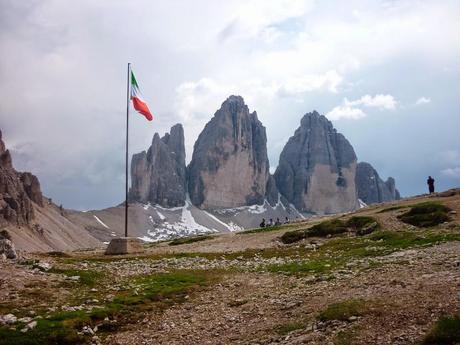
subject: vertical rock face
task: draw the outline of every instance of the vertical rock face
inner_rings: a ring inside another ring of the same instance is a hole
[[[171,128],[170,133],[166,133],[161,139],[157,132],[153,138],[152,143],[147,152],[143,152],[133,155],[131,165],[131,187],[129,195],[129,200],[145,203],[149,202],[160,205],[164,207],[171,207],[182,206],[185,204],[186,192],[186,174],[185,157],[184,134],[182,125],[177,124]]]
[[[384,202],[396,200],[400,198],[399,192],[395,187],[395,180],[390,176],[385,183],[379,176],[376,170],[368,163],[364,162],[360,162],[357,166],[356,179],[355,178],[359,198],[367,204]]]
[[[241,96],[230,96],[207,124],[195,143],[192,160],[188,168],[188,189],[192,203],[200,208],[219,208],[258,204],[264,203],[269,175],[269,164],[267,154],[265,128],[258,119],[256,112],[250,113]],[[270,185],[271,194],[274,186]]]
[[[43,207],[43,199],[38,178],[30,173],[19,173],[13,168],[11,156],[2,139],[2,135],[0,130],[0,224],[12,223],[19,225],[28,224],[34,217],[33,202]]]
[[[345,137],[334,129],[331,122],[315,111],[306,115],[302,118],[300,127],[296,130],[294,135],[289,139],[280,156],[280,162],[275,174],[276,184],[281,194],[300,211],[304,212],[320,214],[341,212],[355,210],[358,206],[355,178],[357,159],[353,148]]]

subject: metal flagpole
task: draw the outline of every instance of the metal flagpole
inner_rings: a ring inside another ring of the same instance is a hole
[[[128,147],[129,119],[129,113],[130,91],[131,68],[131,63],[128,63],[127,87],[127,97],[126,120],[126,156],[125,185],[125,237],[128,237]]]

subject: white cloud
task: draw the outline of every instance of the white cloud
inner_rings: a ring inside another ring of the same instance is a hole
[[[188,81],[181,84],[175,89],[175,110],[184,122],[194,121],[204,116],[206,119],[218,109],[220,105],[229,95],[234,94],[243,96],[247,104],[253,104],[255,105],[272,101],[278,96],[294,96],[305,93],[315,91],[325,91],[336,93],[344,78],[334,70],[330,70],[323,74],[307,75],[300,77],[288,77],[276,80],[245,79],[232,83],[219,82],[211,78],[202,78],[196,81]]]
[[[449,168],[441,170],[441,174],[444,176],[452,178],[460,178],[460,165],[459,167]]]
[[[235,7],[233,20],[220,32],[220,38],[260,38],[267,42],[273,42],[282,33],[274,25],[281,23],[286,20],[293,18],[297,18],[302,16],[313,8],[313,1],[309,0],[279,0],[275,1],[259,0],[245,0]]]
[[[362,105],[363,106],[377,108],[381,110],[385,109],[389,110],[393,110],[397,107],[397,102],[392,95],[388,95],[378,94],[373,97],[369,95],[362,96],[360,99],[353,101],[349,101],[345,98],[344,102],[348,105],[353,106],[358,106]]]
[[[338,93],[338,88],[343,81],[343,77],[335,70],[330,70],[323,74],[315,75],[308,75],[301,77],[293,77],[288,79],[284,81],[283,85],[280,86],[280,92],[283,94],[295,94],[324,89],[334,93]]]
[[[431,103],[431,99],[426,97],[420,97],[415,103],[415,105],[421,105]]]
[[[331,120],[338,120],[343,118],[346,119],[353,119],[355,120],[360,119],[366,116],[366,115],[361,109],[357,108],[353,108],[352,106],[348,105],[340,105],[342,106],[337,106],[325,115]]]
[[[331,120],[348,119],[352,119],[356,120],[367,116],[367,114],[363,111],[362,107],[375,108],[382,110],[394,110],[398,104],[394,97],[391,95],[376,94],[375,96],[365,95],[358,99],[353,101],[349,101],[346,97],[343,101],[343,104],[335,107],[329,112],[325,115]]]

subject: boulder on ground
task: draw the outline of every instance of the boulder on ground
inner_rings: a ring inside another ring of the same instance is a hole
[[[6,258],[11,259],[16,259],[17,255],[14,244],[13,244],[7,231],[4,230],[0,232],[0,255],[4,254]]]

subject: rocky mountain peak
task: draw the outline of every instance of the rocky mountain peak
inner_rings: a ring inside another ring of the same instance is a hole
[[[2,138],[2,133],[0,130],[0,167],[4,168],[5,169],[12,169],[12,159],[9,150],[6,149],[6,146]]]
[[[151,145],[148,150],[133,155],[131,163],[131,187],[129,195],[129,200],[138,202],[158,204],[164,207],[173,207],[185,205],[186,191],[186,177],[185,156],[184,133],[182,125],[178,124],[171,128],[170,133],[166,133],[161,139],[158,133],[154,134]]]
[[[304,212],[321,214],[348,211],[357,208],[357,198],[354,179],[356,168],[356,156],[352,146],[344,136],[336,131],[331,122],[324,116],[315,111],[304,115],[299,127],[288,141],[280,156],[280,162],[275,174],[276,183],[281,194],[298,209]]]
[[[230,96],[215,113],[213,118],[208,122],[196,141],[191,162],[188,168],[188,186],[192,203],[203,208],[210,208],[233,207],[263,203],[266,193],[266,187],[269,177],[269,164],[267,154],[265,126],[258,120],[256,112],[250,113],[248,107],[241,96]]]
[[[380,177],[377,171],[373,167],[372,165],[366,162],[359,162],[357,168],[355,182],[357,187],[358,197],[367,204],[378,203],[396,200],[400,198],[399,192],[396,188],[394,178],[390,177],[384,182]]]
[[[34,217],[34,213],[33,202],[39,206],[43,206],[43,197],[41,191],[40,184],[36,176],[27,172],[22,173],[18,172],[13,168],[11,156],[4,143],[0,132],[0,224],[11,223],[19,225],[28,224]]]
[[[2,133],[0,129],[0,154],[4,153],[6,149],[5,145],[2,138]]]

